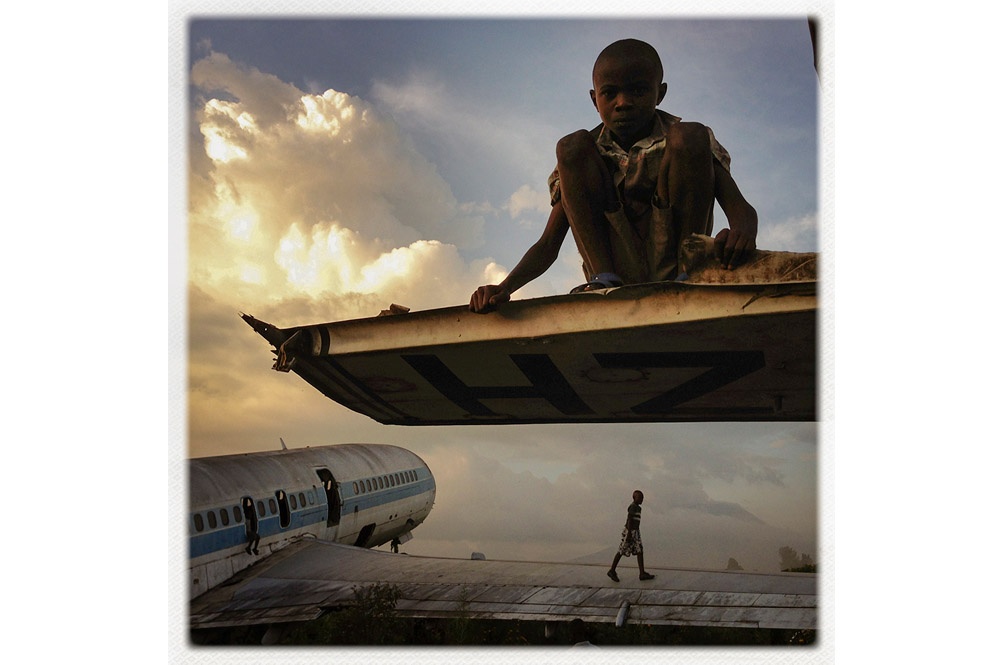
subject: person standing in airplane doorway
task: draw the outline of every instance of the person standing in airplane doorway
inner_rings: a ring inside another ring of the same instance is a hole
[[[251,497],[244,497],[243,502],[243,509],[245,520],[246,533],[248,544],[245,549],[248,555],[251,554],[258,555],[258,546],[260,538],[258,532],[258,518]]]
[[[640,574],[638,579],[643,580],[653,579],[655,576],[646,572],[644,568],[643,549],[639,528],[641,515],[641,506],[645,495],[639,490],[635,490],[632,495],[633,501],[627,509],[627,519],[619,549],[615,556],[611,567],[607,574],[614,582],[619,582],[619,578],[616,572],[616,568],[622,557],[627,557],[632,555],[636,556]]]

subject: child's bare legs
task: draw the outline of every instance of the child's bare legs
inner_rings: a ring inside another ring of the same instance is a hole
[[[637,557],[637,561],[639,568],[639,580],[653,579],[655,576],[646,572],[644,567],[643,554],[638,552]]]
[[[612,179],[589,132],[581,130],[563,138],[557,143],[556,152],[563,207],[579,251],[584,260],[588,276],[604,273],[615,272],[609,248],[608,228],[605,213],[618,207]]]
[[[644,580],[653,579],[655,576],[645,571],[643,555],[640,551],[636,556],[639,569],[639,579]],[[622,557],[620,552],[615,554],[612,565],[607,574],[610,578],[616,582],[619,581],[616,572],[616,568]]]
[[[616,568],[622,557],[622,554],[619,552],[615,554],[612,565],[610,569],[607,574],[613,581],[618,582],[619,580],[616,573]]]
[[[713,157],[707,127],[698,123],[680,122],[669,127],[667,133],[667,146],[661,162],[657,185],[657,195],[662,205],[669,204],[673,208],[672,212],[677,246],[691,233],[710,234],[710,214],[714,208],[715,190]]]

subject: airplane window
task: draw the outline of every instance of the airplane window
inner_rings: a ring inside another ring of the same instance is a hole
[[[387,476],[383,476],[384,483],[385,487],[389,487],[391,485]]]
[[[271,514],[277,514],[277,505],[274,499],[269,499],[268,503],[270,510]]]
[[[221,521],[223,526],[228,526],[230,522],[228,510],[224,509],[219,510]]]
[[[396,482],[394,474],[393,474],[389,476],[389,481],[391,486],[394,487],[396,486]]]
[[[200,513],[195,513],[193,517],[194,517],[194,522],[196,531],[200,532],[204,530],[204,522],[202,517]]]
[[[257,505],[257,512],[259,517],[262,517],[266,515],[266,512],[264,504],[262,500],[258,500]]]
[[[208,519],[209,528],[212,529],[216,528],[217,524],[217,519],[214,511],[208,511],[207,515]]]
[[[233,508],[233,516],[236,523],[242,523],[242,512],[238,506]]]
[[[294,494],[290,494],[289,496],[291,508],[293,510],[297,509],[297,502],[296,495]]]
[[[384,489],[384,484],[383,479],[384,478],[381,477],[377,478],[379,487],[379,489]]]
[[[371,479],[366,479],[365,483],[368,491],[372,491],[372,484]]]
[[[359,492],[358,484],[355,480],[355,482],[353,482],[353,487],[354,493],[356,496]]]
[[[299,502],[300,506],[305,507],[306,503],[306,499],[304,494],[301,491],[299,494]],[[312,496],[310,492],[310,500]]]

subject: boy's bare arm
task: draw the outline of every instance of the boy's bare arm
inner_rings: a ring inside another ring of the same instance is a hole
[[[555,261],[569,228],[568,222],[560,200],[553,206],[541,237],[529,248],[519,262],[506,278],[498,285],[481,285],[472,295],[469,308],[472,312],[483,313],[491,311],[498,305],[508,301],[512,293],[545,272]]]
[[[715,174],[715,196],[728,219],[729,227],[721,230],[716,237],[716,253],[723,267],[731,269],[750,258],[756,248],[756,240],[758,228],[758,220],[756,211],[746,200],[729,172],[717,162],[714,164]]]

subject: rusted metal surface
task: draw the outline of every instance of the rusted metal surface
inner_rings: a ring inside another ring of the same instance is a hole
[[[382,423],[408,425],[611,422],[804,421],[816,420],[816,338],[817,286],[815,281],[741,284],[695,284],[672,282],[629,286],[601,291],[510,302],[491,314],[472,314],[465,306],[282,329],[244,314],[244,319],[276,348],[276,369],[295,372],[329,398]]]
[[[354,589],[375,584],[395,585],[402,594],[395,608],[401,616],[448,618],[466,617],[546,621],[575,619],[613,623],[625,601],[629,603],[628,621],[647,624],[812,629],[817,627],[816,575],[783,573],[768,574],[725,571],[684,570],[647,567],[657,578],[640,583],[633,568],[619,567],[621,583],[613,583],[605,576],[606,565],[531,562],[483,561],[421,557],[375,551],[311,540],[295,544],[242,573],[232,584],[208,592],[191,602],[191,628],[197,628],[303,620],[354,601]]]

